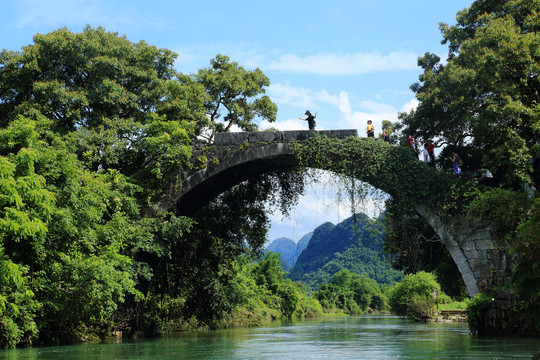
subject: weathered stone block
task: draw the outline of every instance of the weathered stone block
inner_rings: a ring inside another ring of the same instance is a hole
[[[484,278],[491,278],[491,267],[487,264],[481,263],[477,263],[475,268],[473,268],[474,274],[477,279]]]
[[[248,141],[250,133],[246,132],[241,132],[223,133],[219,132],[221,133],[216,133],[214,137],[214,141],[215,145],[216,145],[239,144]]]
[[[464,242],[460,244],[462,249],[465,251],[477,250],[476,249],[476,243],[475,245],[474,241],[464,241]]]
[[[454,251],[449,251],[454,261],[458,267],[462,264],[467,262],[468,259],[465,256],[462,251],[458,250]]]
[[[476,249],[479,250],[488,250],[493,248],[493,242],[490,240],[478,240],[474,243],[476,243]]]
[[[248,141],[251,142],[270,142],[277,141],[281,140],[281,132],[250,132],[249,135]]]
[[[472,249],[474,250],[464,251],[464,256],[468,259],[477,259],[478,257],[478,251],[476,249]]]

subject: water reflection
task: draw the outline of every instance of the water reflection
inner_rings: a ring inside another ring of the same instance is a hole
[[[120,343],[110,343],[43,348],[8,350],[0,350],[0,359],[37,359],[210,359],[521,359],[531,359],[532,355],[540,350],[540,339],[477,339],[469,335],[466,324],[443,324],[435,323],[419,324],[401,318],[390,316],[378,317],[349,317],[329,318],[305,321],[273,323],[270,327],[197,332],[168,335],[157,339],[135,340],[125,340]]]

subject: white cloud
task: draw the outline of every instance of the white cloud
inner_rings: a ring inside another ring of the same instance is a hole
[[[398,111],[391,105],[369,101],[362,101],[358,103],[358,110],[353,110],[352,106],[350,102],[348,93],[342,92],[340,95],[341,102],[340,103],[339,109],[343,117],[346,124],[351,127],[358,129],[360,136],[364,135],[368,119],[372,121],[375,128],[376,134],[382,131],[382,120],[388,120],[394,122],[398,120],[397,115]]]
[[[280,71],[303,74],[312,74],[334,76],[345,76],[358,75],[377,72],[385,72],[405,70],[418,70],[417,62],[418,54],[405,51],[395,51],[387,54],[359,52],[355,53],[332,53],[326,52],[303,56],[293,54],[273,55],[280,50],[266,50],[260,44],[252,43],[232,43],[223,42],[199,44],[180,48],[174,50],[180,54],[177,64],[179,69],[187,73],[194,72],[202,67],[206,67],[210,59],[219,53],[229,56],[231,60],[237,62],[247,69],[261,68],[265,73],[271,71]]]
[[[418,107],[419,103],[420,102],[416,99],[413,99],[407,103],[402,107],[401,112],[404,112],[408,113],[412,110],[414,110]]]
[[[309,89],[301,88],[285,84],[277,83],[279,84],[272,84],[268,87],[267,92],[268,95],[275,103],[293,106],[303,108],[311,108],[309,109],[317,108],[317,102],[322,102],[331,104],[337,106],[340,102],[339,96],[329,94],[325,89],[315,92]]]
[[[337,76],[356,75],[385,71],[408,70],[417,70],[417,62],[418,54],[412,52],[400,51],[395,51],[387,54],[359,52],[351,54],[347,53],[334,53],[324,52],[302,57],[296,54],[286,54],[271,62],[264,66],[264,70],[273,70],[290,72],[303,74],[307,73],[323,75],[333,75]]]
[[[399,121],[398,117],[398,113],[416,108],[418,101],[413,99],[407,103],[399,110],[392,105],[386,103],[369,100],[363,100],[351,105],[350,94],[346,91],[342,91],[337,94],[332,94],[324,90],[316,92],[309,89],[279,83],[271,85],[268,89],[267,93],[276,104],[296,107],[302,109],[310,109],[314,112],[326,105],[330,105],[336,108],[337,113],[345,127],[359,130],[359,136],[364,136],[367,120],[372,120],[377,134],[382,131],[382,120],[388,120],[394,122]],[[261,128],[265,129],[270,127],[274,127],[280,130],[298,130],[306,128],[305,122],[295,119],[289,119],[273,123],[269,123],[261,122]],[[322,121],[318,121],[317,130],[324,130],[324,125]]]

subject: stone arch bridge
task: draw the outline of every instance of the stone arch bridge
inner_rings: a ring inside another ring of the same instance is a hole
[[[345,140],[351,137],[357,138],[357,130],[330,130],[326,131],[296,131],[217,133],[212,151],[213,161],[208,159],[208,165],[201,169],[183,173],[181,177],[181,186],[177,195],[162,202],[161,208],[174,208],[177,214],[190,216],[207,203],[226,190],[248,179],[253,176],[276,170],[292,169],[298,166],[298,161],[293,152],[293,143],[306,141],[315,134]],[[436,214],[429,210],[429,203],[417,203],[414,208],[433,228],[450,253],[458,268],[466,286],[470,297],[492,286],[500,279],[508,275],[507,255],[497,249],[493,232],[490,224],[474,223],[446,222]],[[404,187],[420,186],[413,179],[401,178],[399,172],[391,185],[381,186],[377,181],[377,177],[360,179],[394,196]],[[194,152],[194,163],[202,155],[208,155],[208,151]],[[340,172],[330,166],[313,165],[318,168]],[[364,159],[348,159],[352,161],[359,161],[359,167]],[[412,160],[419,166],[424,165],[417,160]]]

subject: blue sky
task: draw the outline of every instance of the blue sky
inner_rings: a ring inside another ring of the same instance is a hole
[[[282,130],[307,129],[307,123],[299,120],[307,109],[317,113],[317,129],[358,129],[360,136],[365,136],[366,121],[372,118],[377,134],[381,131],[382,119],[397,121],[398,112],[411,110],[417,104],[409,86],[417,81],[421,72],[417,65],[417,58],[427,52],[435,53],[445,59],[448,47],[441,45],[440,22],[454,25],[457,12],[472,5],[473,0],[385,0],[281,1],[225,1],[203,0],[199,1],[79,0],[3,0],[0,15],[0,49],[17,50],[31,43],[35,33],[45,34],[62,27],[78,33],[88,24],[93,27],[102,26],[108,31],[115,31],[134,42],[143,40],[152,45],[179,53],[176,68],[183,73],[192,73],[209,66],[209,61],[217,54],[224,54],[247,69],[260,68],[272,81],[267,93],[278,106],[277,122],[273,124],[259,123],[260,128],[276,127]],[[325,221],[338,222],[349,216],[351,207],[344,201],[336,202],[334,180],[330,179],[310,189],[290,218],[284,219],[277,213],[274,217],[269,239],[285,236],[296,240]],[[367,202],[365,211],[377,215],[372,202]]]

